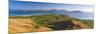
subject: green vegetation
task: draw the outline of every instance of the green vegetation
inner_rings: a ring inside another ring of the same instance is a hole
[[[34,21],[40,26],[44,26],[46,23],[58,21],[66,21],[72,18],[69,17],[64,15],[62,15],[50,14],[46,14],[48,15],[44,15],[32,16]]]
[[[66,16],[66,15],[57,15],[57,14],[45,14],[45,15],[35,15],[35,16],[33,15],[33,16],[11,16],[9,18],[15,18],[16,19],[16,18],[21,18],[22,19],[22,18],[31,18],[34,22],[35,23],[35,28],[33,28],[34,29],[33,31],[36,32],[35,30],[44,27],[48,29],[49,28],[53,30],[73,30],[73,29],[82,29],[82,27],[81,24],[85,24],[85,25],[88,25],[86,27],[92,29],[94,27],[94,23],[93,20],[80,20],[80,19],[73,18],[69,16]],[[80,23],[80,24],[77,25],[77,24],[74,24],[73,20],[76,21],[76,23],[78,22],[78,23]],[[83,25],[85,27],[85,26]],[[81,23],[80,22],[81,22]]]

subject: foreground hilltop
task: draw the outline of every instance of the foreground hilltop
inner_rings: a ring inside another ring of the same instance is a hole
[[[10,16],[9,18],[10,28],[9,26],[10,31],[9,29],[10,33],[10,34],[24,32],[38,32],[51,31],[64,30],[70,30],[83,29],[92,29],[93,27],[93,20],[82,20],[70,17],[70,16],[65,15],[51,14],[44,14],[46,15],[42,15],[30,16]]]

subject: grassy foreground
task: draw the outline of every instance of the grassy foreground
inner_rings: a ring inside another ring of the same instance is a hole
[[[93,29],[94,24],[93,26],[93,20],[82,20],[70,17],[70,16],[61,15],[53,14],[46,14],[48,15],[44,15],[30,16],[10,16],[9,19],[9,24],[10,22],[9,26],[9,30],[10,34],[20,33],[29,32],[39,32],[52,31],[65,30],[70,30],[83,29]]]

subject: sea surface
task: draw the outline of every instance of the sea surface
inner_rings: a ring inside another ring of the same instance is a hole
[[[94,13],[83,12],[79,11],[71,11],[73,12],[68,11],[58,10],[48,10],[50,11],[46,10],[45,11],[43,10],[38,10],[32,11],[28,10],[30,11],[26,10],[28,11],[24,10],[9,10],[9,16],[26,16],[33,15],[37,15],[50,14],[58,14],[72,16],[70,17],[81,19],[94,19]]]

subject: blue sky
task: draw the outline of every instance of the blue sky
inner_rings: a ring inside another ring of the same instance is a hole
[[[93,12],[93,5],[84,5],[72,4],[62,4],[50,3],[46,3],[36,2],[32,2],[20,1],[11,0],[9,3],[9,6],[10,10],[39,10],[37,9],[41,10],[54,9],[63,9],[71,11],[78,10],[79,11],[92,12]]]

